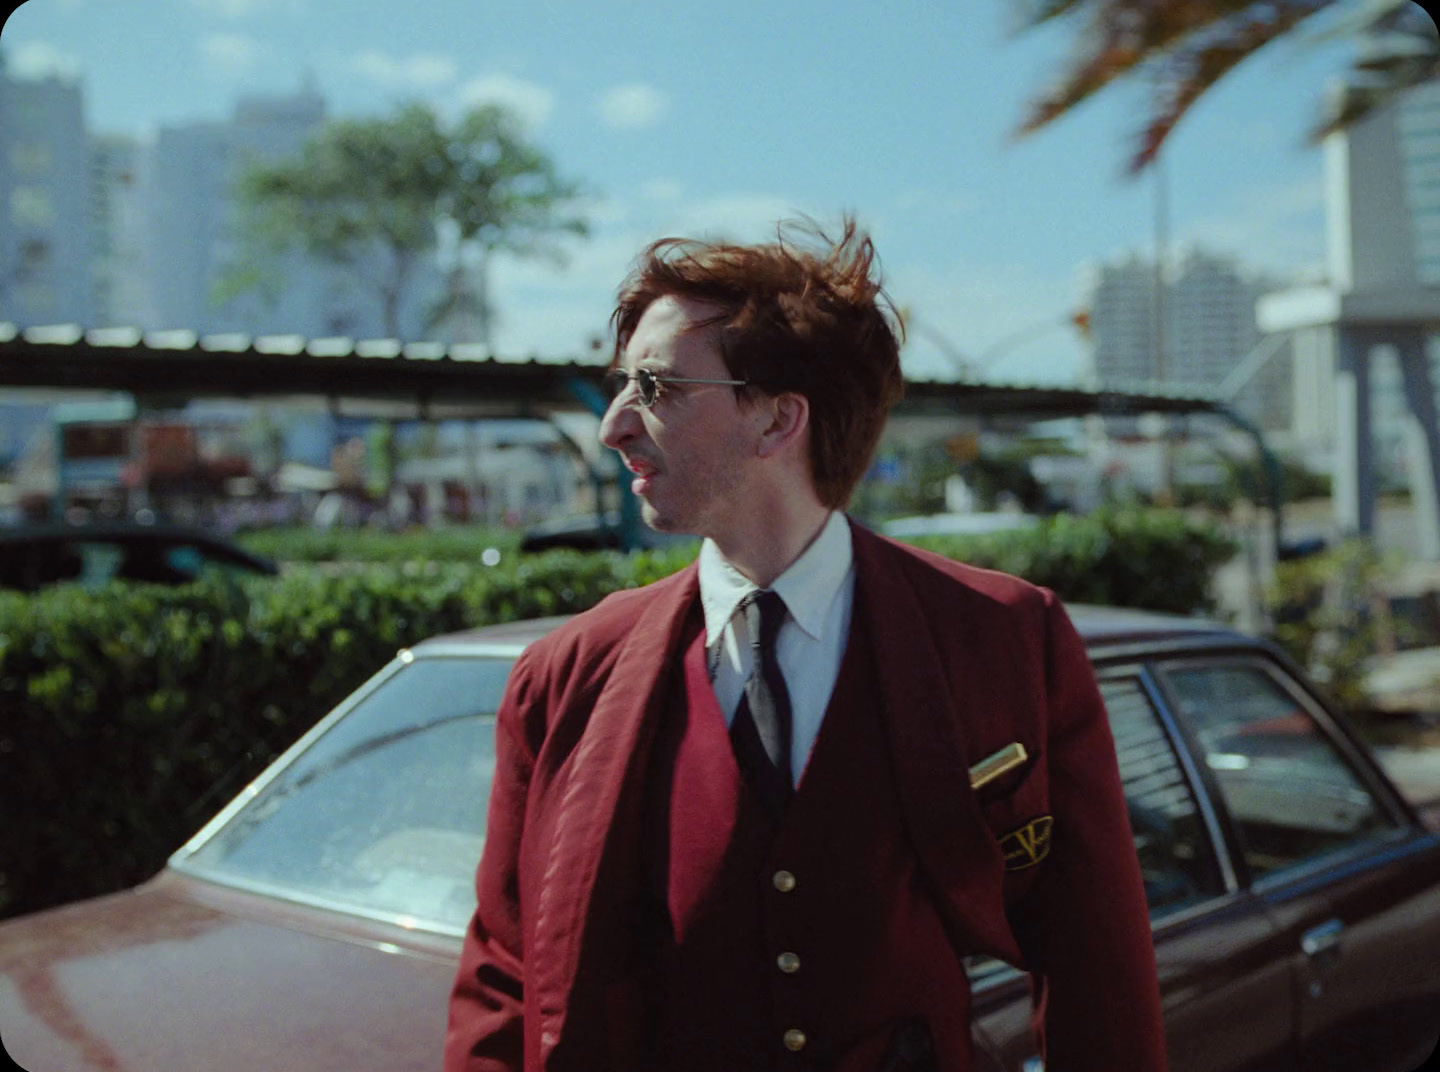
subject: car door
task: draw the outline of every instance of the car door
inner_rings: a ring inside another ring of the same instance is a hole
[[[1262,902],[1243,887],[1226,852],[1223,828],[1204,791],[1198,768],[1186,750],[1149,672],[1135,666],[1097,667],[1113,733],[1154,930],[1158,973],[1166,1017],[1167,1048],[1172,1072],[1277,1072],[1294,1068],[1292,987],[1277,931]]]
[[[1222,827],[1203,791],[1196,765],[1180,746],[1170,714],[1162,705],[1153,678],[1139,664],[1096,665],[1110,720],[1152,916],[1171,1072],[1294,1072],[1293,995],[1286,953],[1264,904],[1241,886],[1225,853]],[[1030,1003],[1023,976],[986,957],[970,965],[976,1010],[977,1067],[1032,1072],[1041,1068],[1029,1027]]]
[[[1420,826],[1358,742],[1288,670],[1265,653],[1251,654],[1169,660],[1157,671],[1189,738],[1206,784],[1223,804],[1238,875],[1261,901],[1281,937],[1294,982],[1298,1064],[1303,1069],[1409,1072],[1434,1049],[1440,1025],[1440,839]]]

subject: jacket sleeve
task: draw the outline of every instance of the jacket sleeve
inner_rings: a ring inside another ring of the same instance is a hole
[[[519,889],[519,855],[534,756],[524,736],[524,717],[534,692],[529,666],[523,655],[511,674],[496,722],[496,768],[491,790],[485,846],[477,873],[477,908],[465,938],[456,982],[451,997],[443,1067],[446,1072],[521,1072],[524,1062],[524,987],[525,971]]]
[[[1049,855],[1036,870],[1035,881],[1012,913],[1012,925],[1035,978],[1038,1028],[1047,1072],[1165,1072],[1165,1035],[1148,908],[1108,719],[1084,645],[1059,601],[1047,591],[1046,640],[1048,723],[1045,758],[1053,820]]]

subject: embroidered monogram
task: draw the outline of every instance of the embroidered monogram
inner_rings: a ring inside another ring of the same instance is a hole
[[[1031,821],[1022,827],[1003,836],[999,841],[1004,856],[1006,870],[1020,870],[1036,865],[1049,853],[1053,816],[1045,815]]]

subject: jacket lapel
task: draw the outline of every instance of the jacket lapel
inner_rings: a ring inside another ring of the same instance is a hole
[[[654,731],[671,693],[672,676],[681,660],[680,644],[688,614],[698,605],[697,567],[693,564],[678,575],[658,583],[656,597],[646,605],[624,641],[564,773],[536,910],[535,947],[526,957],[536,974],[535,993],[541,997],[540,1057],[548,1068],[566,1063],[558,1047],[570,1037],[565,1025],[574,1023],[583,1036],[589,1016],[577,1015],[577,998],[600,1000],[590,991],[602,973],[589,967],[586,957],[604,937],[627,925],[623,919],[605,918],[618,890],[634,876],[615,875],[607,866],[627,837],[634,837]]]
[[[986,674],[969,655],[976,647],[963,641],[971,625],[963,619],[963,608],[953,608],[942,627],[960,637],[944,644],[944,656],[935,631],[942,625],[930,619],[902,565],[906,552],[852,521],[857,583],[857,605],[865,614],[881,687],[884,718],[906,823],[924,871],[933,884],[949,924],[973,915],[976,905],[994,903],[1000,897],[1001,856],[968,783],[971,747],[966,728],[974,722],[973,706]],[[956,693],[950,681],[974,683]],[[952,927],[952,940],[960,937]]]

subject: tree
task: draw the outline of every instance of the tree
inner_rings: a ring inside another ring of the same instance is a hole
[[[427,105],[413,103],[387,118],[345,119],[327,122],[293,159],[251,164],[236,184],[244,253],[222,282],[221,297],[277,286],[276,259],[287,250],[298,250],[351,271],[380,298],[387,334],[400,337],[399,312],[418,267],[448,239],[450,254],[446,290],[431,306],[431,326],[446,317],[468,312],[479,325],[480,340],[489,345],[493,314],[484,288],[490,257],[498,251],[563,259],[560,235],[586,236],[589,227],[578,209],[579,187],[558,177],[550,157],[526,140],[515,117],[500,106],[487,105],[471,110],[449,129]]]
[[[1148,76],[1155,91],[1146,122],[1138,133],[1128,172],[1136,175],[1152,162],[1167,136],[1193,104],[1237,64],[1273,42],[1317,22],[1326,11],[1336,21],[1326,35],[1355,35],[1364,41],[1344,91],[1328,107],[1309,135],[1314,141],[1355,122],[1406,89],[1440,75],[1440,36],[1429,13],[1411,0],[1028,0],[1022,30],[1063,18],[1081,24],[1059,82],[1034,102],[1016,133],[1022,136],[1047,125],[1111,83],[1134,76]]]

